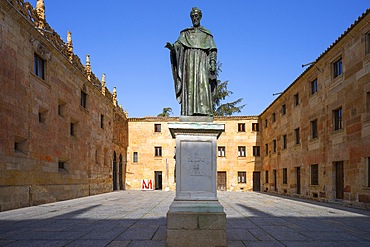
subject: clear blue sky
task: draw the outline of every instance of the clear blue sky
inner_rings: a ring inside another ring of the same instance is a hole
[[[349,27],[370,5],[369,0],[315,0],[306,1],[292,0],[258,0],[253,1],[245,0],[226,1],[222,0],[203,1],[185,0],[113,0],[109,1],[73,0],[56,1],[52,0],[45,0],[47,22],[65,41],[68,29],[72,32],[74,51],[85,64],[85,54],[90,54],[92,70],[97,77],[101,78],[102,73],[106,73],[107,88],[112,91],[113,87],[117,86],[118,100],[131,117],[156,116],[165,107],[171,107],[175,116],[179,116],[179,106],[175,98],[168,51],[164,46],[166,42],[175,42],[181,30],[192,25],[188,14],[193,6],[199,7],[203,13],[201,24],[212,32],[218,49],[218,59],[222,64],[222,72],[218,78],[222,81],[229,80],[229,89],[235,93],[225,101],[232,101],[241,97],[246,105],[240,115],[258,115],[277,97],[271,94],[285,90],[304,70],[300,65],[313,61]],[[37,5],[35,0],[31,4]]]

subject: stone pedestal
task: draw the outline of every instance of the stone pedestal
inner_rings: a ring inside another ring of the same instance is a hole
[[[172,135],[176,140],[176,196],[167,214],[167,243],[169,247],[174,246],[226,246],[226,215],[222,206],[218,201],[217,196],[216,184],[217,164],[217,139],[224,130],[224,124],[216,124],[210,122],[190,122],[169,123],[168,126]],[[200,118],[195,117],[191,117],[192,121]],[[184,117],[179,120],[184,122]],[[205,118],[206,121],[210,119]]]

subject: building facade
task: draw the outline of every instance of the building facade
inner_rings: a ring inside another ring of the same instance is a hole
[[[261,155],[263,166],[260,170],[264,191],[328,201],[338,200],[350,205],[370,208],[370,35],[370,11],[368,10],[324,52],[320,55],[308,69],[303,73],[260,115],[262,147]]]
[[[43,1],[37,1],[37,9],[22,1],[0,1],[0,114],[0,211],[101,193],[124,187],[125,166],[127,147],[127,114],[117,105],[116,92],[111,93],[106,87],[104,76],[100,82],[91,71],[89,55],[87,56],[86,65],[82,65],[79,58],[73,53],[72,39],[69,33],[65,44],[56,32],[48,25],[45,19]]]
[[[129,138],[126,183],[127,189],[163,189],[172,190],[176,189],[175,165],[175,154],[176,146],[175,139],[172,138],[167,123],[180,121],[175,117],[147,117],[145,118],[128,118],[128,124]],[[257,115],[249,117],[215,117],[214,123],[225,124],[225,132],[218,138],[217,163],[218,190],[237,190],[239,191],[252,190],[252,179],[255,166],[261,162],[257,137],[259,127]]]

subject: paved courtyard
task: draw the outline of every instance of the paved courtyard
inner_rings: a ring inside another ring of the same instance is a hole
[[[0,213],[0,246],[110,246],[166,246],[166,214],[175,195],[175,192],[155,191],[120,191],[99,195],[9,211]],[[292,198],[249,192],[219,192],[218,195],[227,215],[227,234],[228,246],[370,246],[370,211],[347,208],[337,205],[320,203]]]

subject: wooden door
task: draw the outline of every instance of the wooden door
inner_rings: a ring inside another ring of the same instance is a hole
[[[344,174],[343,161],[339,161],[341,162],[335,162],[335,181],[336,195],[336,199],[343,199],[344,197]]]
[[[256,171],[258,172],[253,172],[253,191],[260,191],[261,189],[260,176],[260,172]]]
[[[296,167],[296,182],[297,186],[296,189],[296,193],[299,194],[301,193],[301,178],[300,171],[300,167]]]
[[[162,190],[162,171],[155,171],[155,190]]]
[[[217,172],[217,190],[226,191],[226,172]]]

